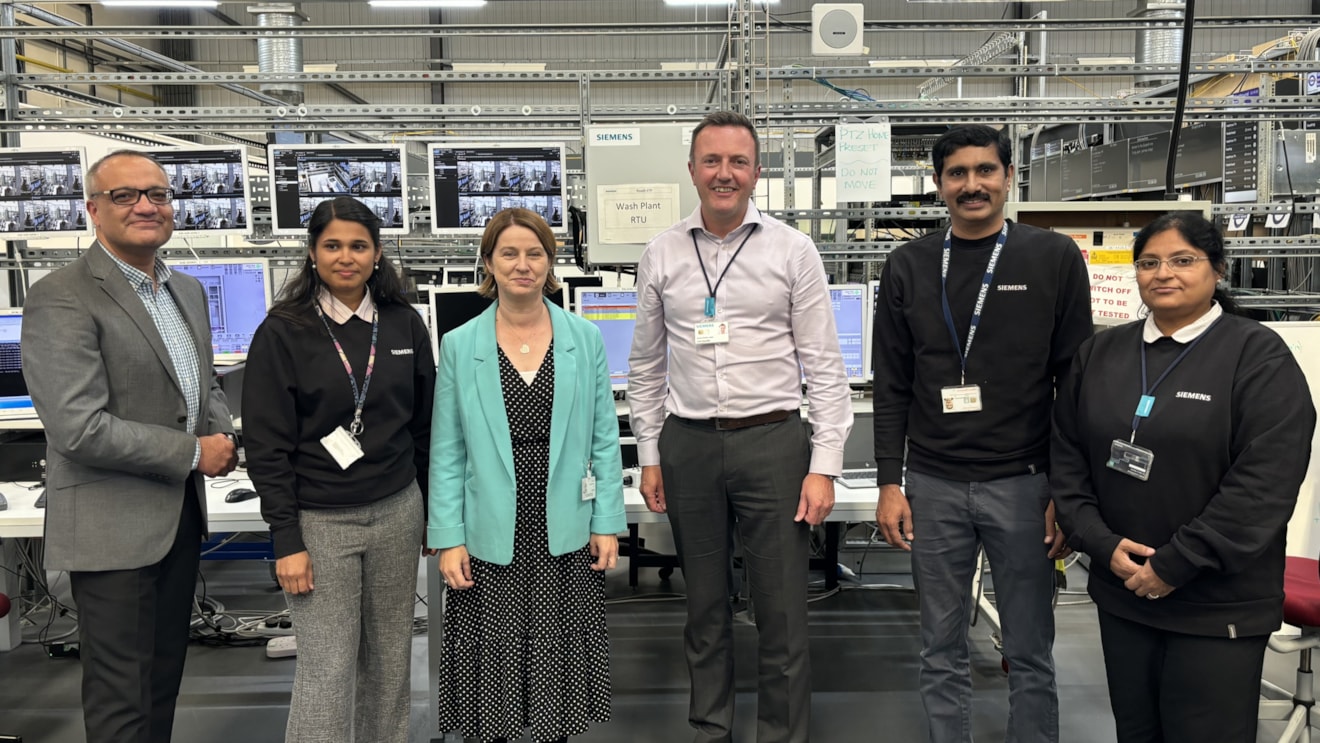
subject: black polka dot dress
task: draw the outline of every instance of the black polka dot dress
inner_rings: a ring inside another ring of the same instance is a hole
[[[530,386],[500,350],[500,374],[513,449],[517,504],[513,562],[503,566],[471,558],[474,587],[463,592],[447,588],[439,705],[440,731],[455,731],[483,743],[502,738],[515,740],[528,733],[531,741],[549,741],[586,732],[589,723],[609,720],[611,695],[602,573],[590,570],[592,559],[587,547],[555,558],[548,553],[546,509],[554,371],[552,343]],[[581,497],[575,493],[557,493],[558,497]]]

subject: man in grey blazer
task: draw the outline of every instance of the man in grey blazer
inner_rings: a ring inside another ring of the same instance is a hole
[[[48,440],[48,503],[45,526],[45,568],[68,571],[79,614],[84,716],[88,743],[164,743],[169,741],[185,655],[205,514],[203,477],[231,473],[237,461],[227,403],[214,380],[210,325],[204,293],[197,279],[170,271],[156,255],[173,232],[172,192],[164,170],[145,154],[119,150],[94,163],[87,176],[87,212],[96,228],[97,241],[78,259],[33,284],[25,304],[22,349],[24,373]]]

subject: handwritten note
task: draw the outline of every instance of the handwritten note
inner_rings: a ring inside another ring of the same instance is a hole
[[[888,201],[891,197],[891,128],[887,117],[876,117],[864,123],[840,123],[836,129],[836,190],[838,206],[843,207],[849,202]]]

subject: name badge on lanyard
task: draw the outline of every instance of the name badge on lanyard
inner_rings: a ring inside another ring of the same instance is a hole
[[[727,322],[700,322],[695,325],[695,341],[696,345],[719,344],[729,343],[730,337]]]
[[[320,439],[322,445],[341,469],[346,470],[355,462],[363,458],[364,454],[358,437],[364,430],[362,418],[366,397],[374,370],[378,335],[378,311],[373,311],[370,349],[362,386],[359,388],[347,355],[318,304],[316,310],[328,333],[344,366],[353,393],[354,409],[353,420],[347,430],[341,425],[336,427],[334,431]]]
[[[960,343],[954,324],[947,291],[947,279],[951,255],[952,231],[951,227],[946,233],[943,250],[941,272],[941,295],[943,315],[954,347],[959,356],[961,374],[959,384],[955,386],[946,386],[941,389],[941,411],[945,414],[956,414],[982,411],[983,398],[979,384],[966,384],[966,365],[979,324],[983,309],[998,261],[1004,247],[1008,233],[1008,222],[1005,220],[987,266],[977,298],[970,323],[965,348]]]

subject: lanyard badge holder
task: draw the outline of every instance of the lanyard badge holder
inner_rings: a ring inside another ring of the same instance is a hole
[[[1008,232],[1008,223],[1005,221],[987,266],[974,308],[965,347],[961,347],[953,320],[947,292],[947,278],[951,256],[952,228],[946,232],[943,250],[941,272],[941,295],[943,315],[955,349],[959,354],[961,374],[959,385],[942,387],[941,392],[941,412],[947,414],[978,412],[982,410],[982,396],[979,384],[966,384],[966,362],[971,350],[989,288],[992,284],[994,272],[1005,244]]]
[[[1147,386],[1146,343],[1141,339],[1141,365],[1143,394],[1141,395],[1133,417],[1132,430],[1129,440],[1115,439],[1111,442],[1110,458],[1106,461],[1106,467],[1144,482],[1149,478],[1155,456],[1154,451],[1135,444],[1135,437],[1141,420],[1150,417],[1155,401],[1154,392],[1174,368],[1178,366],[1200,341],[1211,331],[1218,320],[1209,328],[1189,344],[1174,360],[1156,380],[1153,385]]]
[[[698,345],[727,344],[730,340],[729,324],[725,321],[715,321],[716,307],[716,293],[729,269],[758,226],[754,223],[712,286],[697,244],[695,229],[690,232],[694,250],[708,288],[708,296],[704,298],[703,313],[704,321],[696,323],[694,330],[694,343]]]
[[[371,345],[362,387],[359,389],[347,356],[318,305],[317,312],[334,344],[346,371],[352,388],[355,406],[353,419],[347,431],[341,424],[320,440],[323,446],[340,467],[345,470],[364,456],[358,437],[363,433],[362,415],[367,392],[374,370],[378,331],[378,312],[373,312]]]

